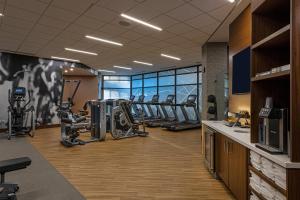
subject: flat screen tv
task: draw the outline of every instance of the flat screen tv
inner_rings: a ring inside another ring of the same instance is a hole
[[[242,94],[249,93],[250,91],[250,47],[248,47],[240,52],[233,56],[233,66],[232,85],[232,93],[235,94]]]

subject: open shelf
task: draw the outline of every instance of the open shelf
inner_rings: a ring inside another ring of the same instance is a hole
[[[285,46],[289,45],[290,37],[290,24],[289,24],[270,35],[253,45],[252,44],[252,49],[261,48],[269,48]]]
[[[250,165],[249,166],[249,170],[251,170],[253,172],[267,183],[273,187],[281,193],[286,196],[287,196],[287,191],[282,188],[276,184],[273,180],[266,176],[261,172],[255,168]]]
[[[273,12],[276,11],[285,12],[289,11],[290,7],[289,6],[286,2],[288,1],[286,0],[260,0],[259,2],[258,0],[252,8],[252,12],[256,14],[261,14],[272,13],[272,11],[275,16],[277,14]]]
[[[288,70],[284,71],[275,73],[272,73],[267,75],[256,77],[251,78],[251,80],[252,82],[266,80],[274,79],[275,80],[282,79],[286,79],[290,77],[290,70]]]

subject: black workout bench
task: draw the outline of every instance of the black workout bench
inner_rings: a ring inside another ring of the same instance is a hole
[[[19,189],[18,185],[17,184],[13,184],[5,183],[5,173],[18,170],[24,169],[31,164],[31,159],[27,157],[22,157],[20,158],[12,159],[8,160],[0,161],[0,172],[1,176],[0,183],[0,200],[16,200],[16,193]]]

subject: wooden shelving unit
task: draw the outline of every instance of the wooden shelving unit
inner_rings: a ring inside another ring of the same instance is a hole
[[[251,143],[257,143],[259,138],[259,111],[265,104],[266,97],[272,97],[274,102],[274,106],[278,108],[288,108],[289,112],[289,132],[290,162],[300,162],[300,90],[300,25],[300,0],[251,0],[252,29],[251,64],[251,128]],[[288,200],[296,200],[300,199],[300,169],[286,169],[287,184],[286,195]],[[256,77],[256,74],[263,73],[284,65],[290,65],[290,70],[266,75],[264,76]],[[253,172],[257,174],[270,184],[272,184],[271,180],[264,176],[259,171],[249,167]],[[279,188],[275,188],[279,191],[284,192]]]
[[[290,78],[290,70],[286,70],[288,71],[276,72],[278,73],[272,73],[267,75],[255,77],[251,78],[252,83],[253,82],[267,80],[273,80],[288,79]]]

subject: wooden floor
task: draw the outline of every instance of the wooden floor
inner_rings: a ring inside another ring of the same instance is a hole
[[[56,128],[48,129],[38,130],[35,137],[29,139],[42,155],[71,183],[89,200],[152,200],[156,199],[165,200],[197,200],[201,199],[220,200],[233,199],[223,184],[219,181],[213,179],[204,166],[203,161],[203,156],[201,155],[200,130],[195,130],[175,133],[165,131],[158,129],[148,129],[150,136],[146,138],[134,138],[119,140],[112,140],[109,136],[105,142],[93,143],[82,146],[78,146],[71,148],[65,148],[59,142],[60,138],[59,133],[60,129]]]

